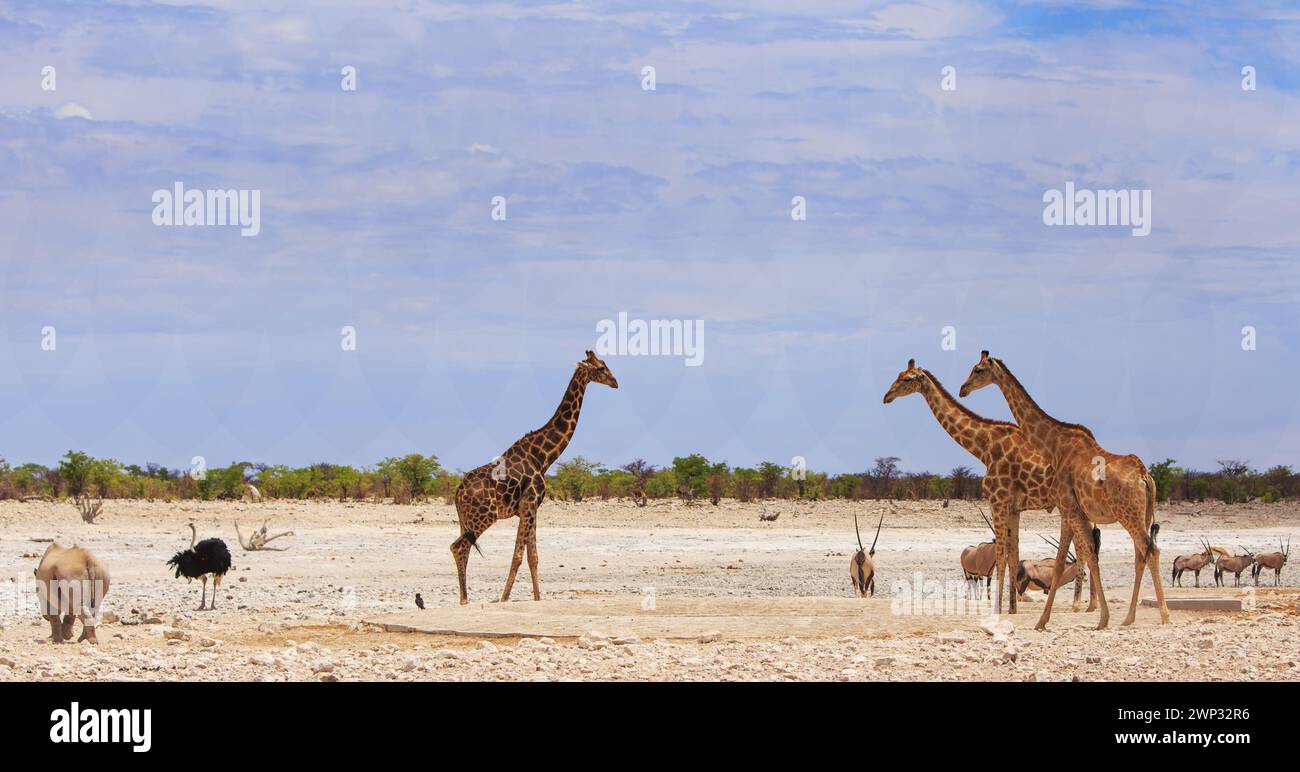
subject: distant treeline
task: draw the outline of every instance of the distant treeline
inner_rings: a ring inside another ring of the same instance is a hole
[[[400,504],[433,499],[452,500],[462,474],[444,469],[434,455],[413,454],[385,459],[366,467],[320,463],[298,468],[243,462],[206,470],[178,470],[151,463],[141,467],[70,450],[54,468],[31,463],[13,467],[0,458],[0,499],[90,497],[165,500],[196,499],[239,499],[248,496],[252,484],[263,498],[391,501]],[[900,471],[898,457],[878,457],[870,471],[832,475],[766,461],[754,467],[731,467],[725,462],[712,462],[698,453],[673,459],[671,465],[657,466],[639,459],[614,469],[579,456],[555,465],[547,495],[564,500],[629,498],[643,504],[648,500],[675,498],[716,503],[726,497],[744,502],[760,499],[859,499],[936,500],[981,498],[981,475],[962,465],[945,474]],[[1220,461],[1217,472],[1187,470],[1168,459],[1150,466],[1161,501],[1214,500],[1232,503],[1254,500],[1275,501],[1300,496],[1300,476],[1285,465],[1258,472],[1239,460]]]

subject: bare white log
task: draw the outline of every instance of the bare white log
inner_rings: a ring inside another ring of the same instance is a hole
[[[240,546],[246,551],[259,551],[263,550],[274,551],[283,551],[287,548],[268,547],[269,542],[282,537],[295,535],[292,531],[283,532],[276,534],[268,535],[268,526],[269,520],[263,522],[262,528],[251,533],[248,539],[244,537],[236,521],[235,526]]]

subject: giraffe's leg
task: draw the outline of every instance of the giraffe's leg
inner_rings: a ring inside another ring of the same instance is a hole
[[[1089,521],[1081,520],[1075,523],[1075,530],[1091,540],[1096,558],[1096,563],[1094,567],[1082,566],[1088,571],[1089,601],[1086,612],[1098,611],[1098,594],[1100,590],[1101,582],[1099,570],[1100,550],[1100,540],[1099,535],[1094,535],[1094,527]]]
[[[1060,540],[1053,570],[1053,577],[1048,592],[1044,609],[1036,626],[1036,630],[1044,630],[1050,618],[1056,592],[1064,572],[1065,562],[1069,547],[1069,542],[1065,537]],[[1066,533],[1063,528],[1062,533],[1063,537]]]
[[[1106,601],[1100,575],[1098,546],[1094,543],[1092,523],[1079,510],[1079,514],[1075,517],[1073,530],[1076,535],[1075,544],[1080,565],[1088,570],[1090,577],[1090,590],[1096,601],[1095,605],[1100,605],[1100,614],[1097,629],[1105,629],[1109,623],[1109,608]]]
[[[1149,544],[1149,551],[1145,559],[1149,568],[1161,617],[1161,624],[1167,624],[1170,620],[1169,613],[1161,580],[1160,565],[1160,550],[1155,544],[1148,533],[1142,543]],[[1135,583],[1134,595],[1136,600],[1138,589]],[[1135,609],[1130,609],[1130,616],[1135,613]]]
[[[450,547],[458,573],[459,593],[459,605],[464,605],[468,604],[467,587],[467,567],[470,552],[482,532],[471,528],[467,528],[462,525],[462,535]]]
[[[1098,573],[1091,568],[1088,568],[1089,578],[1089,603],[1085,611],[1090,613],[1098,610],[1098,593],[1100,585],[1100,577]]]
[[[540,601],[541,597],[538,570],[538,561],[536,541],[536,517],[534,513],[529,519],[529,531],[526,543],[528,564],[532,583],[534,601]]]
[[[1083,586],[1084,574],[1086,571],[1086,567],[1079,567],[1076,571],[1076,575],[1074,585],[1074,591],[1071,610],[1076,613],[1080,611],[1082,605],[1081,600]]]
[[[1005,509],[999,500],[991,499],[990,504],[993,515],[993,524],[995,535],[995,551],[996,557],[997,595],[994,613],[1001,615],[1003,606],[1003,594],[1008,568],[1008,545],[1007,522],[1005,516]],[[1014,566],[1011,571],[1014,578]]]
[[[1148,561],[1156,559],[1158,554],[1150,540],[1149,535],[1143,532],[1140,525],[1135,524],[1127,528],[1133,541],[1135,566],[1135,577],[1129,609],[1121,625],[1126,626],[1131,625],[1135,619],[1137,608],[1140,600],[1141,584]],[[1161,604],[1163,612],[1163,595],[1158,574],[1153,574],[1153,581],[1161,598]],[[1151,563],[1153,573],[1158,570],[1156,562]],[[1150,558],[1148,554],[1148,544],[1151,550]],[[1167,611],[1164,616],[1167,622]]]
[[[1140,596],[1141,584],[1146,566],[1146,558],[1142,540],[1138,538],[1134,538],[1135,579],[1129,609],[1121,625],[1125,626],[1129,625],[1134,621]]]
[[[510,568],[500,602],[508,602],[516,576],[523,559],[526,541],[527,521],[523,513],[520,513],[516,540]]]
[[[1081,601],[1082,583],[1084,566],[1076,564],[1075,587],[1071,610],[1076,613],[1080,611]],[[1063,516],[1060,520],[1060,526],[1058,538],[1058,543],[1065,543],[1079,540],[1074,537],[1076,528]]]
[[[1007,569],[1013,580],[1016,568],[1019,564],[1019,521],[1020,513],[1013,506],[1009,506],[1006,517],[1007,529]],[[1017,593],[1009,590],[1008,594],[1009,614],[1017,614]],[[999,602],[1001,599],[1001,590],[999,590]]]

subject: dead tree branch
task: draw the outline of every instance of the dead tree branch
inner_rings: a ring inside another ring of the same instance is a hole
[[[259,530],[252,532],[246,541],[236,521],[235,526],[240,546],[246,551],[259,551],[263,550],[274,551],[283,551],[287,548],[277,548],[267,546],[269,542],[282,537],[295,535],[291,530],[268,536],[268,521],[267,519]]]
[[[92,500],[89,494],[79,494],[74,497],[74,502],[82,518],[86,523],[93,524],[95,520],[102,512],[103,501],[100,499]]]

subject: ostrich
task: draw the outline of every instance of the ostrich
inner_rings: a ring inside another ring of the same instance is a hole
[[[215,603],[221,580],[230,568],[232,562],[231,555],[225,542],[218,538],[209,538],[195,543],[197,536],[194,522],[188,524],[192,535],[190,549],[175,554],[166,564],[175,567],[175,577],[179,578],[183,575],[189,580],[201,577],[203,585],[200,610],[206,610],[206,587],[208,575],[212,575],[214,582],[214,593],[211,609],[215,611]]]

